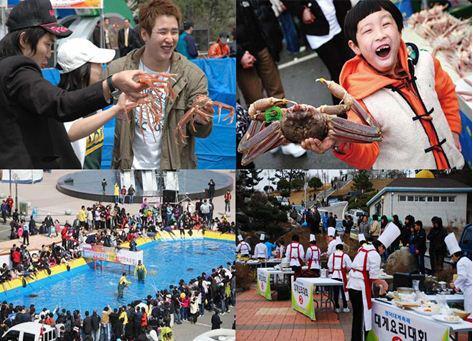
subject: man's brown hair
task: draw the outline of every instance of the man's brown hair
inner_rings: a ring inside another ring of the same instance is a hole
[[[178,6],[171,0],[151,0],[146,3],[140,7],[139,14],[139,23],[140,27],[146,30],[149,35],[152,35],[152,30],[155,24],[157,17],[161,15],[174,16],[177,20],[179,26],[181,22],[181,12]]]

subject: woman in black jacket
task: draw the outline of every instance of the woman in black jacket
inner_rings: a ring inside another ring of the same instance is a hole
[[[80,162],[75,156],[62,122],[75,120],[108,105],[113,91],[118,89],[137,99],[143,96],[138,93],[144,87],[132,79],[141,71],[126,71],[80,90],[68,92],[52,85],[41,75],[41,68],[47,66],[55,39],[69,36],[72,32],[58,24],[49,0],[25,0],[13,8],[6,23],[9,32],[0,42],[0,134],[0,168],[30,169],[81,168]]]
[[[443,223],[441,218],[436,216],[431,219],[432,227],[430,231],[427,236],[427,238],[430,242],[429,247],[429,251],[431,267],[434,274],[438,271],[443,270],[443,262],[444,258],[447,254],[446,246],[444,240],[447,235],[447,230],[443,227]]]

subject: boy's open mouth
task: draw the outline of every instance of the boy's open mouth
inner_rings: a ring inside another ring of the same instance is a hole
[[[386,44],[378,47],[375,52],[377,56],[383,58],[389,55],[391,48],[388,44]]]

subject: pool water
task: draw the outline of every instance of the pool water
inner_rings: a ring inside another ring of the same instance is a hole
[[[214,268],[234,261],[234,243],[230,242],[205,239],[190,240],[159,241],[146,244],[139,248],[144,251],[144,263],[148,272],[145,283],[139,283],[134,275],[134,267],[131,267],[131,274],[127,275],[132,284],[125,289],[123,299],[117,300],[117,284],[122,272],[128,270],[128,266],[104,262],[103,270],[94,270],[93,263],[59,274],[50,277],[44,280],[28,284],[26,288],[21,287],[0,294],[0,300],[27,306],[33,303],[38,311],[45,307],[52,310],[57,306],[70,310],[79,309],[82,313],[86,310],[91,311],[95,309],[100,313],[107,304],[114,308],[132,301],[144,298],[148,295],[153,295],[156,290],[168,289],[170,285],[177,285],[180,279],[189,280],[198,276],[203,272],[209,273]]]

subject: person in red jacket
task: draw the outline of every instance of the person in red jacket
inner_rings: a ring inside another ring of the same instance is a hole
[[[225,35],[221,33],[217,39],[217,41],[210,46],[208,52],[208,57],[211,58],[221,58],[228,57],[230,54],[230,49],[228,45],[224,42],[225,36]]]
[[[345,63],[340,76],[340,83],[378,123],[382,133],[382,141],[364,144],[345,142],[329,136],[322,141],[315,139],[307,139],[301,143],[302,147],[322,154],[333,147],[335,156],[353,167],[361,169],[439,169],[462,168],[464,164],[459,137],[461,126],[459,107],[454,84],[437,59],[430,54],[417,48],[414,44],[407,44],[402,40],[403,18],[396,6],[389,0],[375,0],[371,1],[360,1],[345,17],[345,33],[350,47],[357,56]],[[347,119],[361,123],[361,119],[351,110]]]

